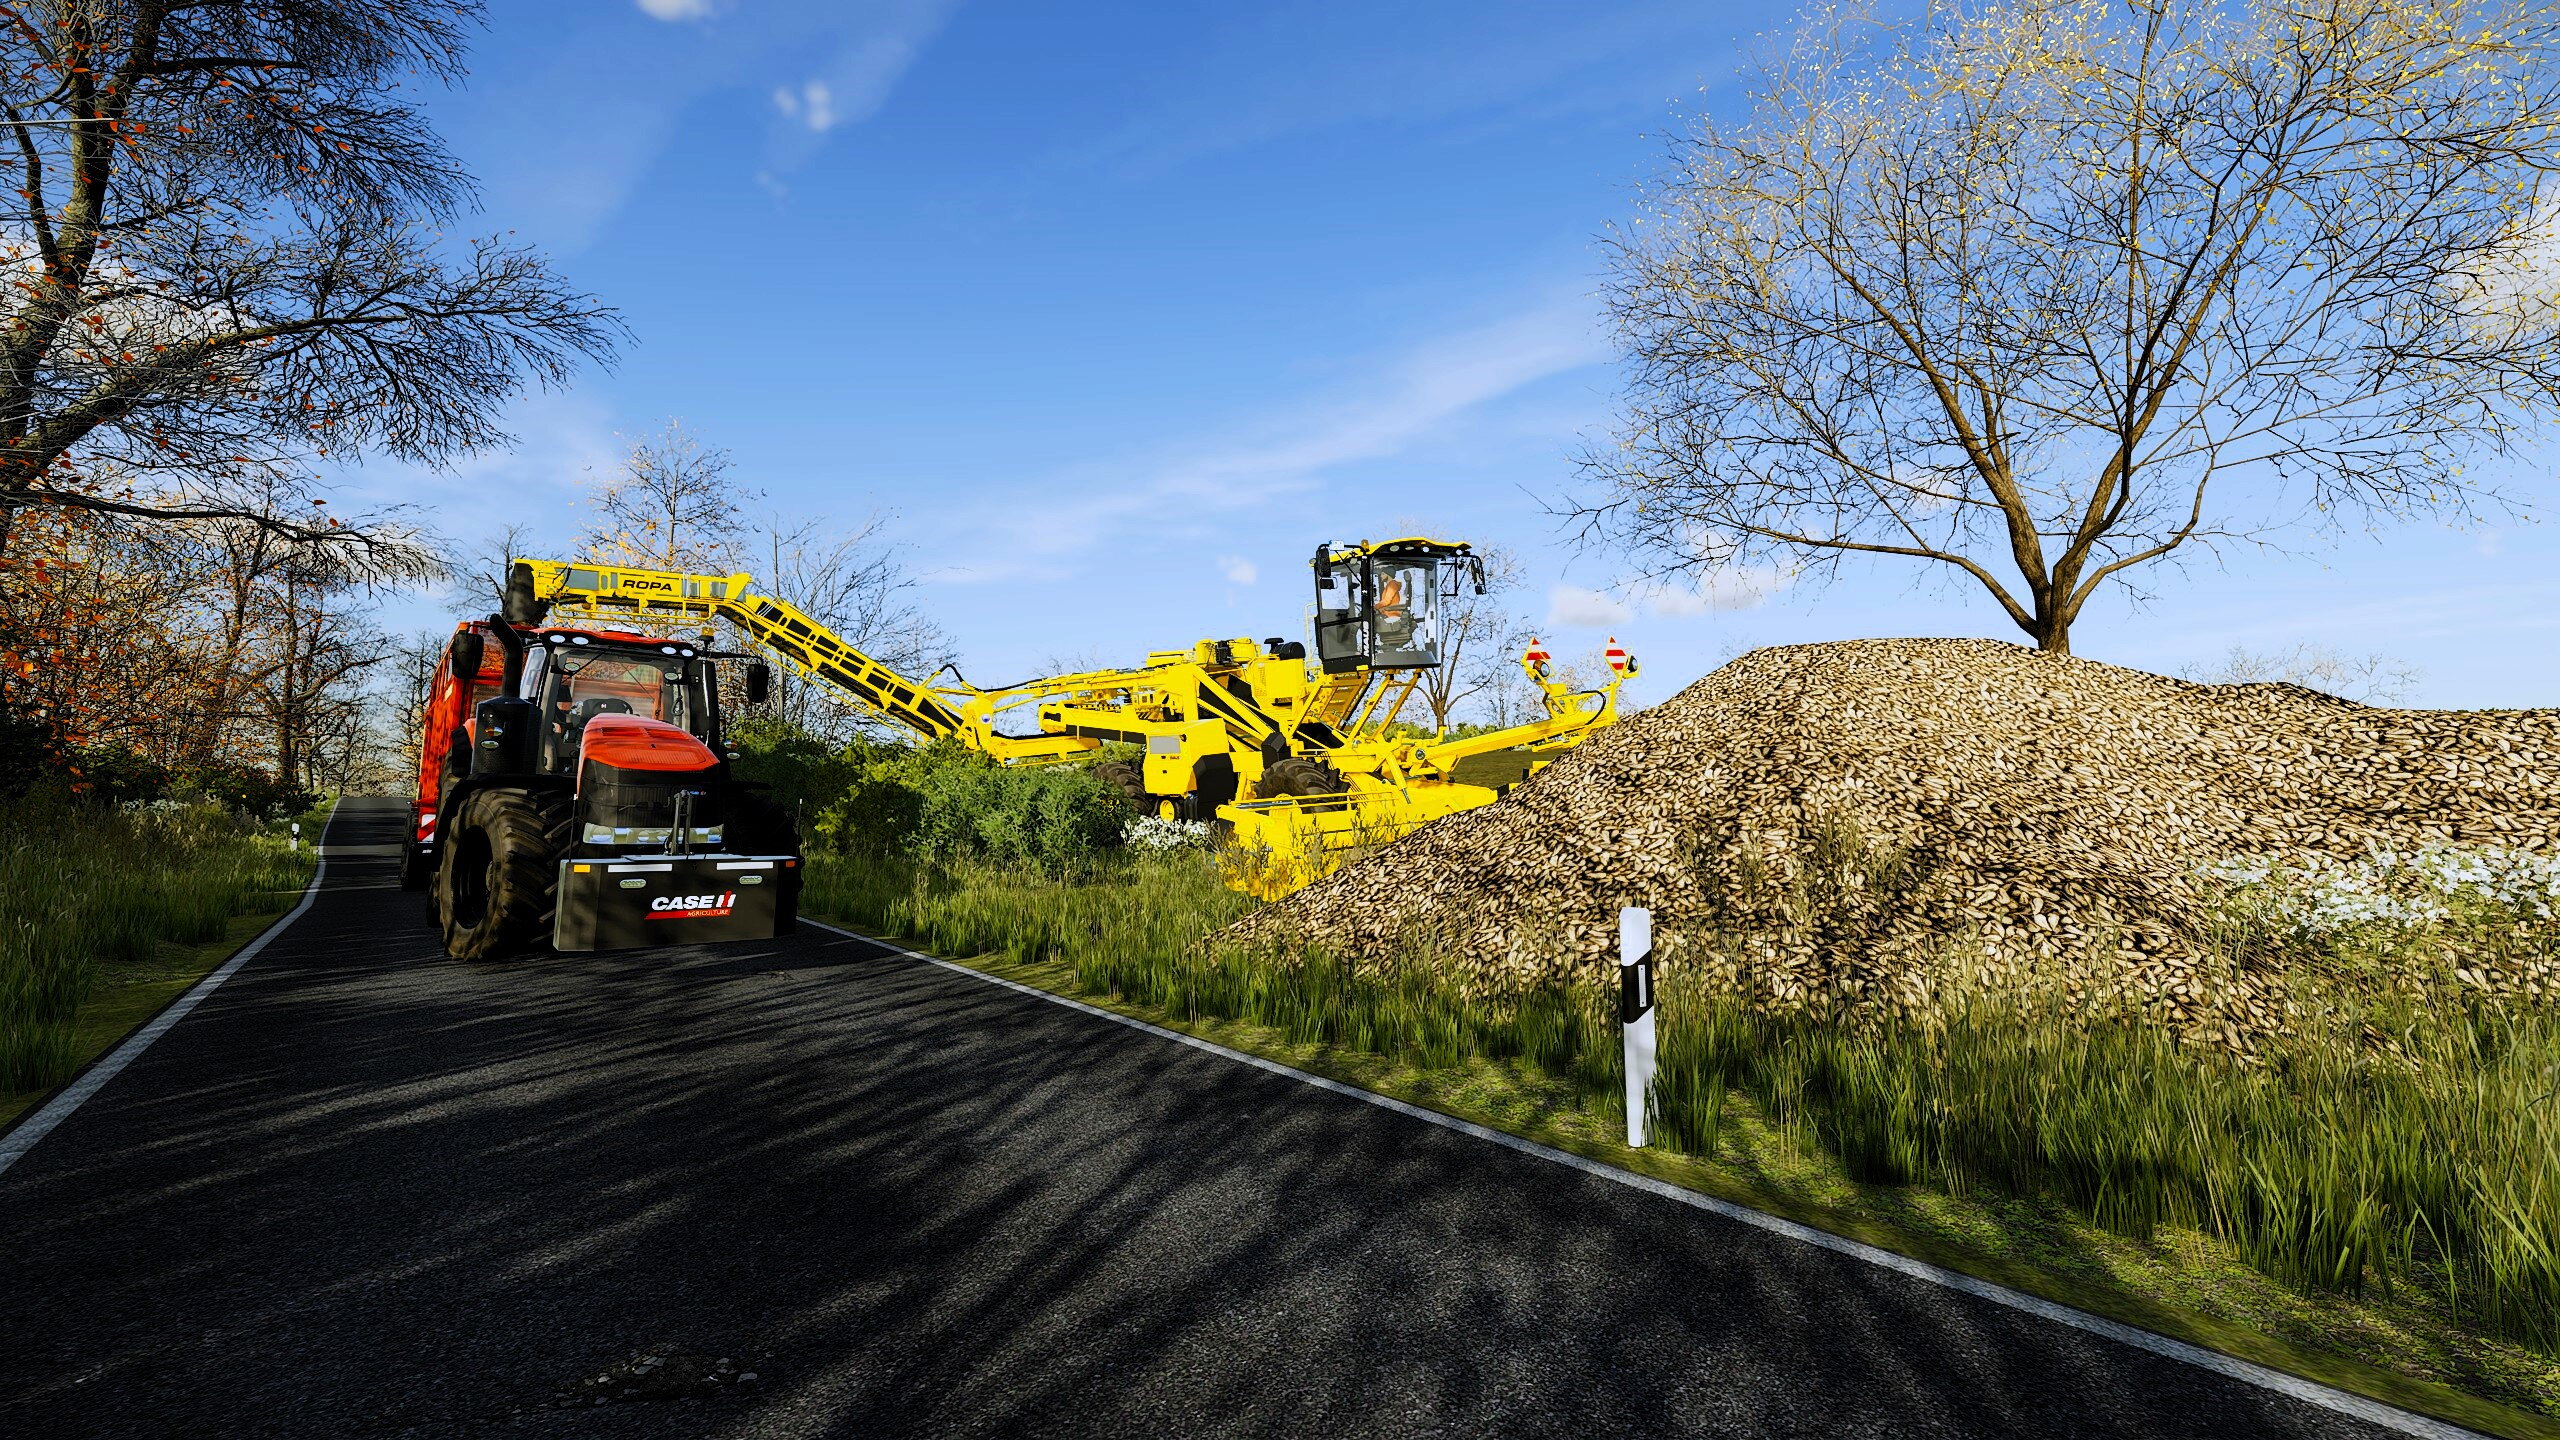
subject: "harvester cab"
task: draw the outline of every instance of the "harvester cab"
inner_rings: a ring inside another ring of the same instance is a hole
[[[1479,595],[1485,588],[1484,562],[1465,544],[1411,537],[1387,541],[1319,545],[1313,563],[1316,594],[1314,629],[1319,664],[1326,674],[1433,668],[1441,663],[1444,634],[1440,619],[1444,600],[1455,600],[1470,584]]]
[[[458,626],[432,680],[420,747],[421,777],[401,869],[403,887],[430,890],[449,953],[465,959],[498,959],[547,938],[559,950],[584,950],[769,937],[790,930],[796,914],[798,842],[787,816],[727,771],[714,654],[690,639],[611,628],[553,624],[521,577],[503,613]],[[766,675],[759,661],[746,675],[751,699]]]

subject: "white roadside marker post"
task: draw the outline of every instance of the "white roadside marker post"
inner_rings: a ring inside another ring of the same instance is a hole
[[[1656,1066],[1655,992],[1650,910],[1639,907],[1624,907],[1620,912],[1621,1019],[1624,1050],[1628,1145],[1638,1148],[1646,1146],[1652,1083]]]
[[[289,848],[297,853],[300,847],[301,827],[298,821],[293,821],[291,825],[291,839]]]

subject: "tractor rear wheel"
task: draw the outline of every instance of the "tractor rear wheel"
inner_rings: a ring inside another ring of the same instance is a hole
[[[556,904],[558,860],[564,853],[573,802],[567,795],[539,795],[511,789],[491,789],[472,794],[446,837],[444,862],[439,875],[439,901],[446,951],[455,959],[478,962],[509,958],[548,937]]]
[[[1350,788],[1350,782],[1323,761],[1311,757],[1293,756],[1267,766],[1255,787],[1255,799],[1268,799],[1292,796],[1318,797],[1342,794]]]

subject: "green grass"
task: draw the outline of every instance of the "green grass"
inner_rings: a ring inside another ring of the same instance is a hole
[[[121,1010],[102,1018],[93,1006],[105,990],[130,1004],[124,986],[163,984],[214,947],[229,954],[236,918],[286,909],[309,875],[313,852],[288,850],[281,825],[255,826],[207,808],[131,811],[33,797],[0,808],[0,1122],[66,1079],[150,1011],[101,1036]],[[317,838],[316,817],[305,817],[305,838]]]
[[[1674,974],[1665,980],[1655,1150],[1625,1151],[1613,996],[1597,986],[1470,1002],[1434,978],[1428,955],[1358,974],[1319,955],[1248,953],[1206,939],[1251,904],[1222,890],[1206,856],[1181,853],[1108,862],[1061,874],[818,857],[804,905],[1123,1010],[2165,1332],[2500,1434],[2560,1435],[2560,1315],[2560,1136],[2553,1133],[2560,1027],[2543,1007],[2497,1004],[2406,964],[2379,969],[2333,945],[2329,966],[2304,965],[2298,1028],[2245,1061],[2047,997],[1975,991],[1935,1023],[1826,1020],[1771,1012]]]

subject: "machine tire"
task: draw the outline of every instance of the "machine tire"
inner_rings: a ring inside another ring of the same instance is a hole
[[[1093,775],[1105,784],[1118,787],[1141,814],[1151,813],[1144,785],[1143,770],[1138,766],[1125,761],[1105,761],[1093,767]]]
[[[446,953],[456,959],[478,963],[510,958],[548,937],[557,897],[557,867],[575,808],[568,795],[537,794],[515,789],[487,789],[472,795],[446,835],[438,898]]]
[[[1319,797],[1342,794],[1350,788],[1350,782],[1322,761],[1310,757],[1294,756],[1267,766],[1253,792],[1257,800],[1292,796]]]

